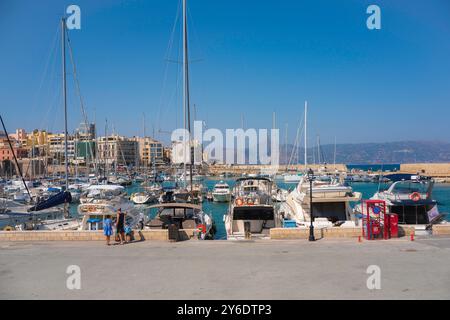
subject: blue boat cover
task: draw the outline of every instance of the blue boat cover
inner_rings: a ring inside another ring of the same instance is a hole
[[[38,211],[46,209],[62,204],[67,203],[71,203],[72,199],[70,192],[66,191],[62,191],[57,194],[37,204],[29,209],[27,210],[30,211]]]

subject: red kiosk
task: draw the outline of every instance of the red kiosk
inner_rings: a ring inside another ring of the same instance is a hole
[[[386,202],[383,200],[363,200],[361,207],[362,209],[362,223],[363,235],[367,240],[384,239],[388,239],[392,237],[398,237],[398,216],[395,214],[386,214]]]

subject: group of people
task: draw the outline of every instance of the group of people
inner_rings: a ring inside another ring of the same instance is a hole
[[[116,240],[120,241],[120,245],[121,244],[127,243],[132,241],[132,231],[131,227],[125,220],[126,212],[123,212],[120,207],[117,212],[115,223],[116,233]],[[109,214],[103,222],[103,226],[104,234],[106,237],[106,243],[109,247],[110,243],[110,239],[113,234],[113,222],[111,216]]]

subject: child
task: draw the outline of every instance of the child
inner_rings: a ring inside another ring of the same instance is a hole
[[[125,229],[126,243],[131,242],[132,238],[132,230],[129,224],[130,223],[126,223]]]
[[[109,247],[110,244],[110,238],[112,234],[113,230],[112,225],[111,215],[107,215],[105,220],[103,222],[103,228],[104,234],[106,237],[106,242]]]

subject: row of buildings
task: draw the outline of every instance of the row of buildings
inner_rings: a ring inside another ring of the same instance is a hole
[[[87,126],[82,125],[72,134],[68,135],[67,144],[67,156],[69,163],[80,165],[89,165],[95,162],[108,165],[145,166],[151,166],[170,162],[171,154],[171,149],[164,147],[162,143],[150,137],[126,137],[117,135],[113,135],[96,137],[94,123]],[[8,134],[15,154],[18,159],[38,159],[45,160],[46,163],[58,165],[65,163],[65,137],[63,133],[51,133],[44,130],[35,130],[28,133],[23,129],[18,129],[12,134]],[[13,160],[13,154],[9,145],[7,137],[4,133],[0,133],[0,161]]]

